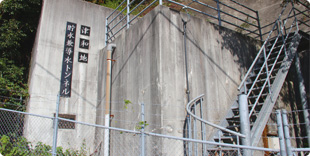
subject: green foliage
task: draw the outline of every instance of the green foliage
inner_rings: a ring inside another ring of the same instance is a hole
[[[122,0],[106,0],[102,2],[102,0],[86,0],[86,1],[97,4],[110,8],[115,9],[124,1]],[[141,12],[144,8],[153,2],[155,0],[146,0],[141,4],[130,14],[136,15]],[[138,5],[143,0],[136,0],[131,4],[130,8],[132,9]],[[120,11],[124,9],[126,7],[127,3],[126,1],[124,4],[119,7],[118,11]],[[158,4],[158,2],[157,2],[150,8],[153,8],[157,6]],[[123,14],[126,14],[127,12],[127,10],[124,10]],[[139,16],[142,16],[147,13],[144,13]]]
[[[6,156],[28,156],[30,153],[28,145],[29,143],[24,137],[20,137],[16,138],[12,137],[11,140],[9,136],[3,135],[0,140],[0,153]]]
[[[31,144],[31,143],[27,141],[27,139],[23,137],[17,137],[13,135],[7,136],[8,135],[3,135],[0,140],[0,152],[2,155],[9,156],[30,156],[28,155],[35,156],[51,156],[52,147],[49,145],[43,144],[42,142],[38,142],[33,148]],[[67,149],[64,152],[62,147],[58,147],[56,148],[57,156],[85,156],[87,155],[86,148],[85,139],[83,143],[83,144],[80,149],[81,150]]]
[[[127,109],[129,104],[133,103],[129,100],[124,100],[124,109]]]
[[[141,130],[144,126],[144,128],[150,124],[147,124],[147,121],[141,121],[137,123],[136,129],[139,130]]]
[[[239,26],[243,28],[240,28],[236,28],[237,33],[238,32],[241,33],[245,30],[241,29],[244,28],[246,29],[250,28],[251,24],[250,26],[250,23],[254,24],[257,22],[255,21],[250,22],[249,20],[249,17],[248,17],[244,20],[246,21]]]
[[[6,58],[0,58],[0,89],[1,87],[0,94],[1,95],[0,102],[0,107],[4,108],[13,109],[24,111],[26,109],[25,108],[21,106],[25,104],[21,100],[21,99],[25,99],[28,95],[27,88],[27,84],[25,84],[24,79],[24,74],[25,68],[23,67],[19,67],[14,64],[13,61]]]
[[[103,4],[102,5],[109,8],[115,9],[120,5],[123,0],[107,0],[103,2],[105,3]],[[124,6],[120,9],[118,10],[120,10],[124,8]]]
[[[28,67],[31,56],[31,52],[40,15],[41,7],[41,0],[30,0],[32,1],[24,0],[4,0],[0,5],[0,42],[0,52],[1,56],[7,58],[11,60],[18,65],[24,66]]]
[[[16,109],[21,109],[20,106],[26,104],[21,102],[20,98],[24,100],[27,96],[27,83],[30,59],[36,31],[40,15],[41,9],[41,0],[3,0],[0,4],[0,53],[1,57],[0,62],[0,96],[1,94],[0,102],[0,108],[5,107],[3,108]]]

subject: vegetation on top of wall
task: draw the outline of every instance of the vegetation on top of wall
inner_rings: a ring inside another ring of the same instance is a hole
[[[100,0],[86,0],[86,1],[97,4],[110,8],[115,9],[125,0],[104,0],[106,1]],[[139,13],[145,8],[153,2],[155,0],[146,0],[136,8],[132,13],[133,15],[137,15]],[[143,1],[144,0],[134,0],[130,7],[131,9],[133,8]],[[140,15],[142,16],[149,12],[151,10],[158,5],[158,2],[157,2],[142,14]],[[127,3],[126,1],[118,10],[120,11],[124,9],[126,7]],[[127,11],[126,9],[123,13],[125,14]]]

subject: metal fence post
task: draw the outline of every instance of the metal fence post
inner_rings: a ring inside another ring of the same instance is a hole
[[[56,106],[56,111],[54,119],[54,124],[53,139],[53,144],[52,151],[52,155],[55,156],[57,155],[56,150],[57,146],[57,142],[58,128],[58,120],[59,106],[60,100],[60,96],[58,93],[57,97]]]
[[[130,16],[129,12],[130,14],[130,0],[127,0],[127,15],[126,13],[127,19],[127,30],[129,28]]]
[[[282,113],[283,127],[285,140],[287,153],[290,156],[292,156],[293,155],[292,150],[291,144],[289,131],[289,127],[287,117],[287,112],[286,110],[282,110]]]
[[[221,137],[223,134],[221,130],[219,130],[218,133],[219,143],[221,143]],[[221,151],[222,147],[223,146],[219,146],[220,152],[219,150],[219,155],[222,156],[222,149]]]
[[[141,126],[141,156],[145,156],[145,135],[144,131],[145,125],[145,120],[144,116],[145,118],[144,114],[145,110],[144,112],[144,103],[141,103],[141,119],[143,123]]]
[[[280,155],[282,156],[286,156],[286,151],[284,139],[283,126],[282,121],[281,112],[280,110],[276,110],[277,122],[278,134],[279,138],[280,150]]]
[[[256,11],[257,19],[258,24],[257,22],[258,26],[259,33],[260,39],[263,43],[263,41],[262,34],[260,22],[259,15],[258,11]]]
[[[249,146],[251,146],[251,137],[250,124],[249,117],[248,102],[247,95],[245,94],[239,94],[238,98],[239,104],[240,122],[241,129],[241,133],[245,135],[247,137],[243,138],[242,139],[242,145]],[[243,151],[243,155],[251,155],[251,150],[245,149]]]
[[[219,0],[217,0],[217,4],[218,14],[219,26],[221,26],[221,18],[220,14],[221,10],[220,12]]]
[[[191,139],[192,139],[192,135],[191,124],[191,117],[189,114],[188,116],[187,124],[188,128],[188,138]],[[188,155],[191,156],[192,154],[192,142],[188,142]]]
[[[207,137],[206,134],[206,124],[202,122],[201,122],[202,140],[204,141],[208,140],[205,138]],[[204,115],[203,111],[203,107],[202,103],[203,99],[200,99],[200,115],[201,119],[203,119],[203,115]],[[207,150],[206,152],[207,147],[206,144],[203,144],[202,146],[202,150],[203,156],[207,155]]]

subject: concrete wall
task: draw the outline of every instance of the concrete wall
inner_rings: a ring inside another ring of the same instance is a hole
[[[188,101],[186,91],[186,75],[183,33],[183,25],[180,13],[172,11],[165,7],[159,6],[134,24],[128,30],[124,30],[115,40],[117,47],[113,55],[112,78],[111,114],[115,116],[111,121],[111,126],[129,129],[137,129],[137,124],[141,119],[141,103],[145,103],[145,119],[149,125],[146,127],[146,131],[183,137],[184,120],[186,115],[185,107]],[[106,60],[104,45],[104,34],[105,18],[112,10],[79,0],[45,0],[32,58],[29,86],[30,97],[27,110],[31,113],[45,115],[53,117],[56,109],[56,97],[59,92],[65,36],[66,22],[72,22],[77,24],[74,59],[73,64],[72,91],[71,98],[60,98],[60,113],[76,115],[76,120],[96,124],[104,124],[104,111]],[[246,67],[248,67],[257,50],[256,43],[253,39],[246,37],[227,29],[214,26],[204,20],[192,16],[187,25],[187,42],[190,100],[201,94],[205,94],[203,110],[206,114],[205,119],[218,124],[224,117],[228,109],[237,95],[237,88]],[[58,133],[58,146],[80,148],[84,140],[91,154],[102,140],[103,130],[76,125],[75,129],[60,129]],[[28,117],[25,126],[25,135],[31,142],[41,141],[48,144],[52,144],[52,120],[40,121],[36,118]],[[91,27],[90,39],[90,47],[87,51],[79,48],[79,38],[86,38],[79,33],[82,24]],[[111,154],[117,155],[120,142],[133,141],[136,136],[124,137],[119,133],[111,133],[113,137],[111,141]],[[161,154],[166,153],[170,150],[164,148],[168,141],[159,139],[157,148],[149,148]],[[85,52],[89,54],[88,64],[78,62],[78,52]],[[133,102],[125,109],[124,104],[125,99]],[[182,148],[182,143],[175,145]],[[209,126],[208,131],[212,130]]]
[[[112,126],[129,129],[136,129],[136,123],[141,120],[141,103],[145,103],[145,119],[149,125],[146,127],[146,131],[182,137],[183,133],[184,120],[186,116],[185,106],[187,105],[185,58],[183,36],[183,26],[180,14],[162,6],[159,6],[144,17],[129,29],[118,37],[114,42],[117,47],[113,55],[114,62],[112,69],[112,89],[111,112],[114,117],[111,122]],[[250,65],[250,61],[257,51],[256,42],[252,39],[221,27],[221,28],[212,25],[204,20],[198,18],[192,17],[187,25],[187,31],[188,37],[187,42],[190,100],[200,95],[205,94],[203,110],[205,114],[205,119],[218,124],[225,116],[227,110],[235,99],[237,94],[237,87],[240,82],[245,69]],[[161,154],[171,155],[175,151],[167,149],[170,144],[168,140],[158,140],[156,148],[148,148]],[[104,98],[105,78],[105,72],[106,56],[102,55],[100,59],[102,62],[102,73],[99,73],[99,86],[103,86],[101,91]],[[133,102],[126,108],[124,108],[124,98]],[[113,150],[113,142],[131,141],[126,139],[120,141],[121,137],[117,137],[118,140],[111,140]],[[183,146],[181,142],[173,146],[177,149],[181,150]],[[211,132],[209,126],[207,132]],[[117,153],[117,149],[112,151]]]
[[[73,61],[72,92],[70,98],[60,98],[60,104],[59,113],[76,115],[76,120],[96,124],[97,89],[98,79],[98,58],[99,54],[104,47],[105,23],[106,16],[110,14],[113,10],[80,0],[44,0],[43,4],[41,19],[37,34],[36,41],[33,50],[31,65],[31,70],[29,84],[29,92],[30,96],[27,111],[31,113],[53,117],[56,110],[56,103],[57,95],[60,91],[60,78],[61,74],[65,40],[66,25],[68,21],[77,24],[77,28],[75,42],[75,49]],[[95,129],[93,128],[76,125],[75,129],[59,129],[58,136],[58,145],[65,147],[71,146],[80,149],[83,139],[91,148],[89,149],[91,152],[96,145],[94,141],[95,135]],[[26,120],[25,129],[25,137],[34,142],[41,141],[48,144],[52,143],[53,128],[52,124],[52,120],[40,121],[38,118],[30,117]],[[79,48],[79,38],[85,38],[90,40],[90,45],[88,50]],[[78,52],[87,52],[89,57],[88,63],[84,63],[78,62]],[[90,36],[80,36],[80,30],[82,24],[91,28]]]

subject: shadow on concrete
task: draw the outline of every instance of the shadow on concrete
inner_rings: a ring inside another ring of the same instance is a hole
[[[76,103],[79,99],[79,98],[86,102],[87,103],[94,107],[96,107],[96,104],[95,104],[90,101],[85,98],[87,97],[84,97],[76,91],[72,89],[71,88],[72,93],[74,93],[78,97],[80,97],[76,99],[75,102],[72,103]],[[51,72],[47,69],[42,66],[41,64],[35,63],[35,65],[36,65],[47,73],[47,75],[49,75],[50,76],[58,81],[59,81],[59,87],[60,85],[60,78],[56,76]],[[57,97],[57,93],[55,96],[55,100]],[[55,104],[56,106],[56,103]]]

